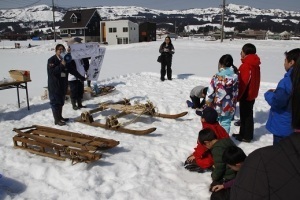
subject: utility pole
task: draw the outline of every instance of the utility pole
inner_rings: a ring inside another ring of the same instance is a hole
[[[222,25],[221,30],[221,42],[223,42],[224,32],[224,22],[225,8],[225,0],[223,0],[222,11],[222,22],[220,23],[222,23],[221,27]]]
[[[55,11],[54,0],[52,0],[52,4],[53,18],[53,24],[54,36],[54,40],[56,43],[56,36],[55,23]]]

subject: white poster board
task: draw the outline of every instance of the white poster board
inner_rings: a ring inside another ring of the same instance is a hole
[[[97,81],[99,76],[104,57],[106,49],[105,47],[99,47],[99,43],[90,42],[92,43],[84,43],[74,44],[70,45],[72,59],[92,58],[90,60],[90,64],[89,68],[87,72],[87,79]]]

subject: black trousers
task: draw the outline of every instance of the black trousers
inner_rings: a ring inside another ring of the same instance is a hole
[[[241,121],[240,127],[240,131],[239,133],[242,138],[247,140],[251,140],[253,139],[254,127],[253,112],[253,108],[255,101],[256,100],[249,101],[242,99],[241,99],[239,103],[240,109],[240,123]]]
[[[161,64],[161,79],[165,79],[164,78],[167,72],[167,78],[170,79],[172,78],[172,68],[171,70],[172,62],[172,57],[170,56],[163,56]]]
[[[79,80],[75,80],[73,81],[69,81],[70,90],[71,92],[71,96],[70,94],[71,99],[81,99],[83,98],[84,88],[84,83]]]
[[[212,192],[210,199],[211,200],[230,200],[230,189],[223,189],[221,190],[216,192]]]
[[[204,106],[205,102],[205,98],[202,98],[204,99],[200,102],[201,99],[198,97],[194,96],[190,96],[190,98],[192,101],[194,105],[193,108],[202,108]]]

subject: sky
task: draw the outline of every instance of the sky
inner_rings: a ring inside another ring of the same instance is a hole
[[[78,0],[54,0],[54,4],[58,6],[65,7],[83,6],[87,7],[92,6],[137,6],[145,7],[153,9],[170,10],[179,10],[193,8],[197,8],[216,7],[222,4],[223,0],[84,0],[86,1]],[[226,0],[226,4],[231,3],[241,5],[248,5],[252,7],[266,9],[273,8],[277,8],[287,10],[296,11],[300,11],[300,7],[299,0],[290,0],[286,1],[278,0]],[[0,0],[0,9],[17,8],[27,7],[27,6],[43,4],[51,5],[53,0]]]

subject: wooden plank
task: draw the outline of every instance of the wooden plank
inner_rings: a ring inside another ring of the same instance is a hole
[[[151,128],[143,130],[139,130],[129,129],[122,127],[109,127],[104,124],[97,122],[93,122],[91,123],[82,121],[81,118],[78,118],[74,120],[77,122],[78,122],[92,126],[96,127],[100,127],[108,130],[112,130],[121,132],[136,135],[146,135],[151,133],[155,131],[157,129],[155,128]]]
[[[92,140],[94,141],[105,142],[109,143],[110,148],[111,147],[114,147],[118,145],[119,143],[119,141],[114,141],[116,140],[109,139],[93,136],[91,136],[83,134],[76,133],[68,131],[62,130],[57,129],[43,126],[36,125],[36,128],[39,130],[49,132],[56,133],[62,135],[74,137],[86,139]]]
[[[83,145],[82,144],[70,141],[66,141],[59,138],[52,138],[40,136],[35,136],[38,137],[39,137],[45,141],[49,141],[47,142],[54,144],[52,143],[64,146],[75,147],[80,149],[83,150],[95,151],[98,150],[97,146]]]
[[[31,149],[20,146],[15,146],[15,148],[17,148],[25,150],[31,153],[47,157],[53,158],[59,160],[63,160],[63,161],[67,159],[65,157],[61,157],[54,154],[47,153],[41,152]]]
[[[19,141],[27,144],[34,145],[38,148],[38,147],[42,147],[49,148],[44,150],[49,152],[45,153],[48,155],[54,155],[54,157],[60,156],[64,156],[63,155],[69,158],[72,159],[72,154],[74,154],[74,156],[86,157],[88,159],[84,161],[91,161],[98,160],[101,158],[101,154],[95,153],[90,153],[90,152],[78,149],[76,149],[69,147],[64,147],[60,146],[60,148],[56,148],[56,150],[61,150],[61,152],[64,155],[60,154],[56,155],[53,151],[54,150],[52,146],[51,148],[52,144],[50,147],[42,143],[40,143],[36,141],[25,138],[17,137],[16,136],[12,139],[15,141]],[[22,148],[26,150],[30,149],[35,152],[39,152],[40,155],[42,155],[42,152],[33,149],[29,147],[23,147],[18,145],[14,147]],[[70,152],[69,155],[66,151],[66,150]],[[51,152],[52,150],[52,154]]]
[[[104,147],[104,148],[108,146],[108,144],[104,141],[97,141],[89,139],[82,138],[78,138],[70,136],[60,135],[62,134],[48,132],[39,130],[33,130],[32,133],[35,134],[46,136],[53,138],[55,138],[69,141],[83,145],[87,145],[94,146],[100,147],[98,148]]]

